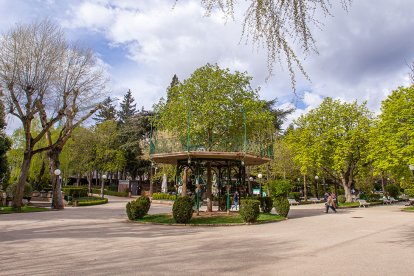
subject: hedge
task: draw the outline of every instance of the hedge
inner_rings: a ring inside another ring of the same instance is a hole
[[[129,193],[127,191],[123,192],[108,191],[107,189],[104,189],[104,195],[118,196],[121,197],[128,197]],[[97,194],[101,194],[101,189],[91,189],[92,193]]]
[[[260,197],[260,205],[263,212],[264,213],[270,213],[273,207],[273,201],[271,197]]]
[[[174,195],[172,195],[164,193],[153,193],[152,195],[152,199],[157,200],[175,200],[176,198],[176,196]]]
[[[410,197],[414,197],[414,189],[406,189],[405,188],[404,193]]]
[[[82,187],[74,186],[76,187],[71,187],[65,186],[67,187],[63,187],[62,190],[65,194],[65,197],[70,196],[73,198],[86,197],[88,196],[88,190],[86,187]]]
[[[100,199],[88,201],[82,201],[78,202],[78,206],[90,206],[95,205],[106,204],[108,201],[108,199],[106,198],[102,199]]]
[[[128,202],[126,205],[126,212],[129,219],[132,220],[143,218],[148,212],[150,208],[151,204],[150,199],[146,196],[142,196],[138,197],[135,201]]]
[[[286,197],[280,196],[281,197],[276,197],[274,200],[274,204],[276,212],[280,215],[284,217],[287,217],[288,214],[290,209],[290,205],[288,200]]]

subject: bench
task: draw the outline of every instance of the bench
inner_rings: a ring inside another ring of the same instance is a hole
[[[383,204],[391,204],[392,203],[391,200],[390,200],[384,196],[381,200],[383,201]]]
[[[295,199],[288,199],[290,205],[299,205],[299,201],[298,203]]]
[[[361,207],[361,206],[365,208],[369,206],[370,206],[370,202],[369,204],[366,200],[362,200],[361,199],[357,200],[359,201],[359,207]]]

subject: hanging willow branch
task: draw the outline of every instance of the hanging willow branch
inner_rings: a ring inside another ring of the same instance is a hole
[[[250,4],[245,12],[244,17],[242,36],[248,41],[252,41],[255,45],[263,47],[267,49],[267,54],[268,78],[272,76],[274,63],[277,61],[282,65],[282,61],[285,60],[287,64],[293,90],[295,91],[296,83],[295,66],[308,80],[310,79],[303,66],[294,49],[294,45],[300,46],[305,56],[311,52],[317,53],[315,42],[311,29],[312,25],[320,28],[322,24],[316,18],[315,13],[320,11],[326,16],[330,16],[332,7],[330,0],[250,0]],[[221,10],[227,17],[234,18],[234,11],[237,0],[202,0],[201,2],[206,10],[206,15],[210,16],[213,10],[217,8]],[[345,10],[351,5],[352,0],[341,0],[341,4]]]

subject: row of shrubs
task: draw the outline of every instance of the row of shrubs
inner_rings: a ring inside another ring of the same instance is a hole
[[[152,195],[152,199],[157,200],[175,200],[176,198],[176,196],[174,195],[172,195],[164,193],[153,193]]]
[[[71,196],[73,198],[87,197],[88,195],[88,189],[85,187],[80,186],[76,186],[74,187],[63,187],[62,189],[63,193],[64,191],[65,197]]]
[[[104,189],[104,194],[107,195],[115,196],[126,197],[128,196],[128,192],[125,191],[125,192],[110,191],[106,189]],[[101,194],[101,190],[99,189],[92,189],[92,193],[97,194]]]
[[[106,198],[102,199],[99,199],[86,201],[82,201],[78,202],[78,206],[90,206],[95,205],[106,204],[108,201],[108,199]]]
[[[260,214],[260,205],[264,213],[270,213],[274,205],[278,214],[282,216],[287,217],[290,207],[289,203],[286,197],[278,197],[273,200],[269,197],[263,197],[259,200],[255,199],[242,199],[241,201],[239,214],[245,222],[250,223],[256,222]],[[184,224],[189,222],[191,220],[193,213],[194,200],[188,196],[186,196],[177,198],[174,203],[172,209],[175,222]],[[129,219],[132,220],[143,218],[149,211],[151,204],[150,199],[146,196],[140,196],[135,200],[127,203],[126,208],[126,212]]]

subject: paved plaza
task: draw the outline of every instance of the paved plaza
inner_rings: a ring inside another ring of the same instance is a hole
[[[221,275],[414,275],[414,213],[401,212],[401,205],[339,210],[337,214],[323,214],[323,204],[318,204],[293,207],[287,221],[268,224],[224,227],[198,227],[147,225],[128,222],[124,211],[126,200],[109,196],[111,202],[106,205],[74,208],[70,207],[64,210],[39,213],[0,215],[0,275]],[[153,204],[149,213],[161,213],[171,211],[171,206]]]

